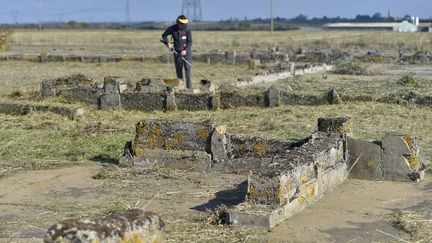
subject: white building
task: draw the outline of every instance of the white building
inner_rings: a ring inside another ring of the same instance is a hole
[[[331,30],[384,30],[402,32],[417,32],[418,30],[418,25],[413,24],[406,20],[405,20],[401,22],[376,22],[364,23],[366,22],[359,23],[355,22],[343,23],[332,23],[324,25],[324,28]]]

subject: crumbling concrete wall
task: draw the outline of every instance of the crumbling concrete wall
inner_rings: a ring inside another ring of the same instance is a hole
[[[369,142],[351,138],[347,140],[350,161],[348,162],[352,168],[350,175],[353,178],[373,180],[410,181],[413,180],[421,180],[424,176],[424,171],[425,167],[420,157],[420,147],[417,138],[411,135],[397,132],[389,132],[383,136],[382,141],[376,142]]]
[[[112,213],[104,217],[93,219],[72,219],[61,222],[50,227],[44,238],[44,243],[58,243],[62,242],[66,243],[81,242],[99,242],[103,243],[116,242],[162,242],[165,240],[164,223],[158,215],[150,212],[146,212],[136,209],[133,209],[122,212],[118,212]]]
[[[260,168],[271,162],[272,158],[278,154],[282,153],[290,148],[299,144],[299,141],[290,141],[270,140],[258,137],[231,134],[227,133],[225,127],[215,127],[210,121],[202,122],[185,122],[161,120],[148,120],[139,122],[136,126],[136,136],[133,142],[126,143],[124,153],[120,161],[120,165],[127,166],[133,165],[138,166],[146,166],[157,163],[176,168],[191,168],[198,170],[239,171],[247,171],[253,168]]]
[[[320,119],[318,131],[301,143],[277,154],[270,163],[259,169],[252,170],[248,177],[248,189],[245,202],[229,210],[229,222],[235,226],[248,226],[272,228],[309,205],[317,201],[329,191],[345,180],[348,172],[347,168],[346,139],[347,135],[345,131],[349,131],[352,124],[350,118],[339,118],[335,119]]]
[[[20,103],[5,101],[0,101],[0,113],[12,115],[26,115],[34,111],[39,112],[51,112],[68,118],[72,120],[76,120],[80,118],[84,113],[84,109],[78,107],[58,106],[45,105],[29,104]]]
[[[271,228],[316,201],[345,180],[349,174],[354,177],[371,178],[382,180],[394,180],[421,179],[424,168],[418,155],[419,147],[416,139],[411,136],[392,133],[387,134],[380,146],[353,139],[353,124],[351,118],[319,118],[317,131],[311,136],[299,141],[274,140],[257,137],[226,133],[226,128],[222,126],[214,126],[211,121],[199,122],[182,122],[162,120],[147,120],[139,122],[136,127],[136,136],[134,140],[126,143],[123,155],[120,160],[121,166],[148,166],[154,164],[160,164],[170,167],[201,171],[250,172],[248,178],[248,188],[245,202],[228,210],[229,222],[235,226],[255,226]]]

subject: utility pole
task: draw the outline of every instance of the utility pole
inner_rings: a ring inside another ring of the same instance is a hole
[[[125,25],[127,29],[130,25],[130,4],[129,0],[124,0],[126,1],[125,4],[126,2],[125,9]]]
[[[193,21],[202,21],[203,19],[202,14],[201,1],[199,0],[183,0],[182,7],[182,14],[184,15]]]
[[[18,23],[18,19],[17,21],[18,17],[18,12],[19,11],[15,10],[13,12],[12,10],[12,15],[14,23],[16,26]]]
[[[270,30],[271,28],[271,32],[273,35],[274,28],[274,24],[273,9],[273,0],[270,0],[270,16],[271,22],[270,26],[271,24]]]
[[[39,5],[37,9],[38,21],[38,30],[42,30],[42,7],[40,6]]]

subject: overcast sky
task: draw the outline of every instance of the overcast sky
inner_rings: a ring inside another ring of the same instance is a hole
[[[66,21],[73,20],[91,22],[126,21],[126,0],[0,0],[0,23],[36,23],[40,18],[43,22],[52,21]],[[385,17],[390,8],[395,16],[403,16],[407,14],[428,18],[432,16],[432,0],[274,0],[275,16],[289,18],[302,14],[312,17],[321,17],[325,15],[329,17],[354,17],[358,14],[367,14],[372,15],[377,12],[381,12]],[[245,18],[268,18],[270,13],[270,0],[201,0],[203,20],[215,20],[228,19],[232,17]],[[134,22],[141,21],[173,21],[181,12],[183,0],[129,0],[130,10],[130,20]]]

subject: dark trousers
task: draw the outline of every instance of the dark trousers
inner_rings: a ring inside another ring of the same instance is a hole
[[[175,65],[176,69],[177,78],[182,79],[183,79],[183,68],[184,66],[186,77],[186,87],[189,89],[193,88],[192,87],[191,78],[191,74],[190,69],[191,71],[191,66],[188,64],[182,59],[180,54],[174,54]],[[187,60],[190,64],[192,61],[192,57],[191,53],[188,52],[183,58]]]

